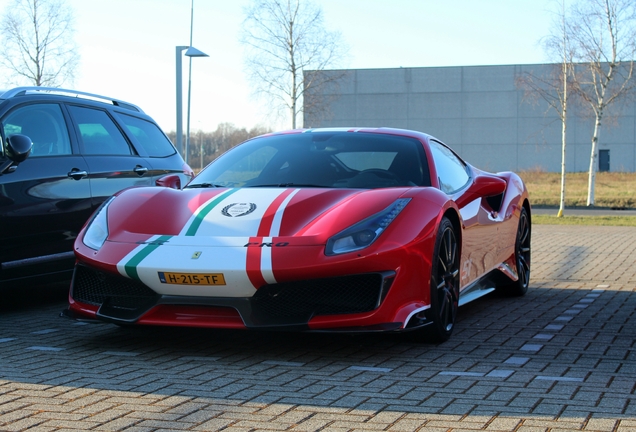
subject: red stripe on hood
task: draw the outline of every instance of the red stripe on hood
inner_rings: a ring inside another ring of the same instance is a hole
[[[249,237],[249,246],[247,246],[246,263],[246,271],[249,279],[253,286],[257,289],[267,284],[262,275],[261,268],[261,260],[263,237]]]
[[[269,205],[263,216],[257,232],[257,237],[250,237],[250,244],[254,243],[254,245],[248,247],[246,258],[246,271],[249,279],[253,286],[257,289],[267,284],[267,281],[263,278],[261,266],[262,248],[272,246],[263,246],[263,237],[268,237],[271,235],[272,225],[277,211],[285,200],[295,189],[286,189]]]
[[[257,236],[266,237],[271,236],[271,230],[274,218],[276,213],[283,202],[295,189],[287,189],[277,197],[270,205],[265,212],[261,221],[257,234]]]

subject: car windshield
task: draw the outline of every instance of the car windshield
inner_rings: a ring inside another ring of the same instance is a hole
[[[391,187],[430,186],[430,178],[422,143],[413,138],[373,133],[355,132],[311,132],[263,136],[246,142],[232,149],[217,159],[198,175],[188,187],[310,187],[333,188],[363,188],[367,189]]]

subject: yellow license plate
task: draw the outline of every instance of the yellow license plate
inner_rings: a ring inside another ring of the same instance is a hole
[[[167,284],[192,285],[226,285],[223,273],[186,273],[164,272],[158,272],[158,275],[161,282]]]

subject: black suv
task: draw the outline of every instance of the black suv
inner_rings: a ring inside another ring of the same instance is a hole
[[[192,170],[183,160],[167,137],[150,117],[133,104],[83,92],[53,88],[35,87],[21,87],[0,93],[0,132],[3,144],[0,150],[0,280],[0,289],[17,285],[50,283],[70,278],[74,262],[73,242],[82,226],[97,207],[108,197],[120,190],[131,186],[154,185],[158,178],[167,174],[179,174],[183,185],[193,176]],[[19,135],[28,136],[32,142],[31,152],[23,162],[15,152],[15,143],[19,145],[29,141]]]

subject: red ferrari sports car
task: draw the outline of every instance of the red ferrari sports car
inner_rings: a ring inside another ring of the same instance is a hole
[[[99,320],[124,325],[157,325],[261,329],[284,329],[322,331],[411,331],[427,340],[444,341],[453,333],[458,307],[498,288],[511,295],[523,295],[528,288],[530,271],[531,208],[523,181],[513,172],[491,174],[470,166],[439,140],[419,132],[385,128],[299,130],[269,134],[246,141],[214,161],[182,189],[176,176],[167,176],[157,183],[165,187],[143,187],[124,190],[107,201],[91,218],[75,241],[76,263],[66,316],[82,320]]]

